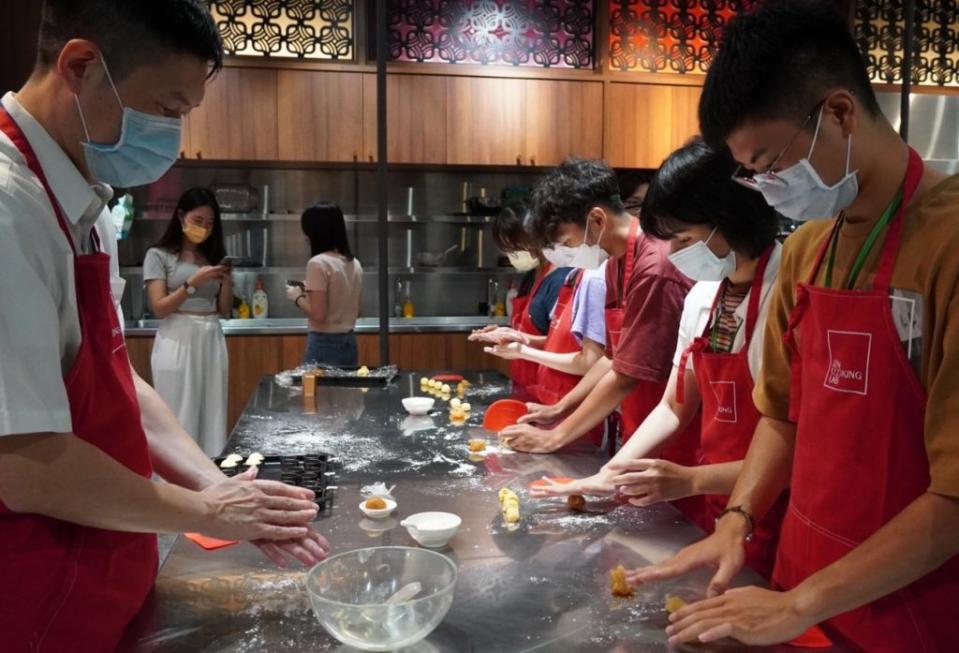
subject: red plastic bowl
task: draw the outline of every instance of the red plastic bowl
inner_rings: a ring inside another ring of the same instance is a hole
[[[514,399],[506,399],[494,402],[487,410],[484,417],[483,425],[485,429],[498,433],[508,427],[516,424],[520,418],[528,413],[528,410],[525,403]]]

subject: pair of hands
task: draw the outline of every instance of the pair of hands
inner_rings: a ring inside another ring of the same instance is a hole
[[[755,587],[728,589],[733,579],[743,568],[745,559],[744,548],[745,524],[738,515],[730,514],[720,521],[714,534],[681,550],[675,557],[658,564],[627,572],[627,580],[634,586],[666,580],[703,568],[716,569],[707,591],[707,599],[687,606],[671,615],[667,633],[671,646],[694,642],[710,642],[729,637],[750,645],[767,645],[789,641],[803,633],[817,622],[801,610],[798,591],[778,592]],[[592,476],[566,483],[549,482],[546,486],[530,489],[532,498],[556,497],[577,494],[593,496],[610,496],[618,491],[630,498],[629,503],[642,507],[695,494],[690,477],[691,469],[667,461],[642,459],[611,465]]]
[[[331,548],[329,542],[310,527],[318,512],[312,491],[287,485],[279,482],[256,479],[256,470],[252,469],[231,479],[225,479],[200,491],[201,499],[207,507],[208,517],[198,530],[208,535],[222,539],[249,541],[260,549],[266,557],[281,567],[285,567],[287,556],[309,566],[326,558]]]
[[[535,498],[562,497],[574,494],[589,496],[609,496],[618,493],[628,498],[628,502],[634,506],[645,507],[661,502],[679,499],[695,495],[696,468],[683,466],[661,459],[638,459],[619,463],[610,463],[592,476],[562,484],[549,481],[546,486],[531,489],[531,496]]]
[[[534,403],[526,403],[528,413],[520,418],[517,424],[506,428],[498,434],[498,438],[504,445],[517,451],[528,453],[551,453],[562,447],[563,443],[562,434],[536,425],[548,425],[553,424],[562,418],[567,410],[560,404],[550,406]]]
[[[670,579],[703,568],[717,569],[708,587],[706,600],[690,604],[670,615],[666,631],[671,646],[697,642],[708,643],[729,637],[747,645],[770,645],[787,642],[801,635],[819,620],[804,608],[800,587],[785,593],[756,587],[728,589],[731,582],[744,566],[744,548],[745,524],[738,515],[728,515],[717,524],[716,532],[706,538],[681,550],[674,558],[655,565],[626,572],[627,580],[634,586]]]
[[[491,325],[481,329],[475,330],[468,336],[468,340],[472,342],[484,342],[498,347],[514,343],[521,345],[527,345],[531,342],[529,336],[512,328]]]
[[[188,283],[193,287],[198,287],[206,283],[216,281],[221,282],[228,278],[231,278],[232,268],[228,266],[202,266],[189,278]]]

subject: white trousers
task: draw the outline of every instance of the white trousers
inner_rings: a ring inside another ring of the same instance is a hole
[[[176,416],[183,427],[198,443],[207,455],[213,457],[221,455],[227,436],[226,430],[228,381],[228,351],[218,316],[200,316],[173,314],[161,322],[156,335],[151,357],[151,363],[154,387]]]

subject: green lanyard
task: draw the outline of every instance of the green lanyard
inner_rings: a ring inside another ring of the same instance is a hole
[[[846,287],[847,291],[853,289],[860,273],[877,239],[899,209],[903,196],[903,192],[901,188],[868,235],[853,264]],[[839,225],[835,230],[831,239],[829,257],[824,282],[826,288],[831,288],[838,236],[843,225]]]

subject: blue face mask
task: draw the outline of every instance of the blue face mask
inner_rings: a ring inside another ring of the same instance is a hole
[[[181,145],[182,119],[150,115],[124,106],[105,62],[101,58],[107,78],[123,111],[120,138],[115,144],[100,144],[91,142],[89,133],[79,98],[74,95],[87,140],[83,145],[87,166],[91,175],[99,181],[116,187],[129,188],[153,183],[163,176],[177,160]]]

